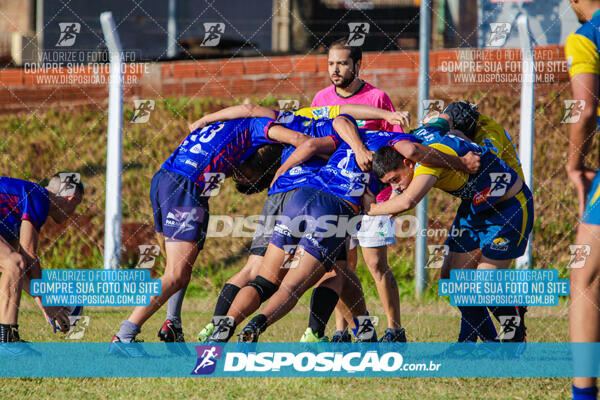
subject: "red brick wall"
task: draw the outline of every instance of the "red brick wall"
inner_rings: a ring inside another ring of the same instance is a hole
[[[277,96],[288,95],[310,99],[314,93],[329,84],[327,70],[327,57],[323,55],[294,56],[196,61],[166,62],[154,67],[155,73],[151,74],[141,64],[131,64],[125,72],[126,96],[140,95],[149,97],[170,96],[188,96],[193,97],[210,96],[228,98],[253,95],[262,96],[270,94]],[[7,69],[0,71],[0,109],[25,110],[50,105],[69,103],[93,103],[105,100],[107,95],[107,71],[86,68],[70,71],[63,68],[46,71],[31,71],[20,69]],[[477,87],[491,88],[495,86],[510,87],[519,90],[521,51],[516,49],[480,50],[437,50],[430,54],[430,88],[435,89],[443,88],[454,89]],[[416,88],[419,70],[418,52],[404,52],[364,53],[361,77],[384,90],[392,93],[408,88]],[[538,85],[564,85],[568,80],[564,51],[561,46],[543,46],[535,48],[537,73],[536,80]],[[52,77],[64,80],[52,85]],[[71,78],[76,83],[69,83]]]

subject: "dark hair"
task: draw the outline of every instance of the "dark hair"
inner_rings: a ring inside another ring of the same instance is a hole
[[[236,168],[236,173],[233,177],[236,184],[236,190],[244,194],[252,194],[260,192],[268,188],[275,175],[276,172],[281,164],[281,157],[283,146],[279,144],[268,144],[258,148],[257,151],[244,161],[240,166]],[[243,171],[249,171],[261,175],[256,179],[249,179],[249,182],[241,182],[235,177],[241,175],[247,178]]]
[[[53,175],[50,179],[48,183],[48,187],[49,191],[55,194],[60,196],[63,189],[63,184],[66,183],[69,185],[74,185],[74,192],[73,192],[75,196],[83,196],[84,192],[84,184],[80,181],[75,181],[75,173],[69,172],[65,172],[61,171]],[[63,182],[64,177],[69,177],[72,176],[69,182]]]
[[[373,171],[377,178],[380,179],[387,173],[396,169],[399,167],[405,158],[405,157],[392,147],[390,146],[383,146],[376,152],[373,158]]]
[[[362,59],[362,48],[359,46],[347,46],[347,38],[343,38],[335,41],[329,46],[329,50],[336,48],[337,49],[344,49],[350,51],[350,57],[353,61],[353,64],[356,65],[356,63]]]
[[[454,128],[463,132],[469,139],[473,139],[475,135],[477,122],[479,117],[479,113],[477,110],[477,105],[469,103],[465,101],[457,101],[449,104],[443,112],[449,115],[452,119]]]

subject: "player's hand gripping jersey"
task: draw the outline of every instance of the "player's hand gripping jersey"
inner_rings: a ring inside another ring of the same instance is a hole
[[[214,178],[214,173],[224,173],[226,177],[230,175],[234,167],[238,166],[255,152],[258,147],[276,142],[269,139],[267,135],[268,129],[274,121],[267,118],[252,118],[250,119],[239,119],[211,124],[203,128],[191,132],[163,164],[162,168],[168,171],[174,172],[188,178],[198,185],[203,186]]]
[[[44,224],[48,216],[49,208],[49,200],[48,193],[46,189],[34,183],[22,180],[6,177],[0,177],[0,235],[9,242],[13,243],[19,239],[21,224],[22,220],[28,220],[39,230]]]
[[[471,212],[477,213],[487,209],[497,202],[518,179],[520,175],[497,157],[492,148],[477,145],[447,133],[449,129],[448,122],[438,117],[433,123],[426,124],[412,133],[422,144],[435,148],[444,153],[461,157],[470,151],[481,153],[481,163],[482,167],[478,173],[469,175],[465,172],[442,168],[427,167],[417,163],[414,172],[415,177],[423,174],[432,175],[439,177],[434,186],[450,194],[470,202]]]

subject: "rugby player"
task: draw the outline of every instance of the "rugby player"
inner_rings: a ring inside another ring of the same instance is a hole
[[[600,176],[596,171],[586,165],[585,158],[589,154],[598,123],[598,97],[600,86],[600,40],[597,33],[600,26],[600,0],[570,0],[571,6],[582,25],[578,30],[568,36],[565,46],[573,97],[580,106],[578,122],[571,124],[568,159],[566,169],[569,178],[575,185],[581,222],[577,230],[576,244],[589,247],[590,251],[583,268],[570,270],[570,342],[600,342],[600,283],[598,279],[600,268],[600,210],[598,199],[600,195]],[[598,391],[595,377],[573,377],[572,398],[576,400],[596,399]],[[598,364],[598,358],[589,367],[596,371]],[[574,357],[574,362],[581,363],[586,361]]]
[[[298,298],[330,271],[339,252],[344,248],[346,237],[342,235],[322,235],[324,226],[300,227],[300,233],[294,234],[285,222],[301,215],[317,219],[324,216],[336,216],[336,221],[327,220],[335,226],[340,221],[348,221],[358,214],[360,198],[369,184],[377,191],[377,184],[370,174],[361,172],[351,147],[344,142],[333,154],[327,164],[302,182],[297,183],[299,187],[283,210],[283,221],[277,224],[272,235],[259,273],[255,279],[239,291],[220,327],[209,337],[208,341],[226,341],[233,335],[235,326],[258,308],[260,304],[273,296],[263,311],[244,328],[240,336],[240,341],[255,341],[267,326],[281,318],[294,307]],[[332,145],[320,139],[312,139],[300,145],[281,167],[277,174],[284,173],[315,155],[327,151],[324,147]],[[408,155],[413,156],[418,153],[419,146],[410,143],[412,136],[389,132],[377,132],[367,135],[361,129],[361,137],[370,151],[386,144],[393,138],[405,139],[406,146],[401,146]],[[281,268],[286,258],[286,252],[300,252],[296,268],[289,270]],[[319,303],[323,313],[329,317],[338,300],[340,292],[335,292],[328,303]],[[439,163],[437,152],[426,153],[423,161],[430,162],[429,157]],[[447,160],[458,169],[462,162],[457,156]],[[356,311],[364,314],[366,309]]]
[[[415,163],[388,146],[379,150],[374,156],[374,169],[376,176],[395,190],[401,190],[402,194],[385,202],[369,205],[368,215],[393,215],[414,208],[430,189],[435,187],[462,199],[451,231],[461,233],[450,237],[445,241],[453,257],[447,257],[442,268],[441,278],[449,278],[451,269],[507,269],[513,259],[524,254],[533,222],[533,202],[531,192],[518,173],[497,157],[491,148],[479,146],[448,133],[452,119],[446,113],[439,116],[415,131],[414,135],[423,143],[450,154],[461,155],[469,151],[481,151],[481,171],[471,176],[460,171],[443,168],[431,168]],[[486,307],[462,307],[469,309],[479,309],[481,313],[469,316],[470,327],[461,330],[459,341],[473,341],[472,337],[464,338],[465,333],[481,337],[488,341],[497,341],[496,329],[485,322],[489,317]],[[492,311],[500,320],[509,319],[516,322],[520,317],[517,307],[493,307]],[[509,341],[525,341],[525,324],[515,327],[514,337]]]
[[[45,188],[35,183],[8,177],[0,177],[0,343],[21,342],[18,325],[18,316],[22,289],[29,293],[31,279],[41,279],[41,267],[37,254],[38,240],[40,231],[49,216],[57,223],[63,223],[71,217],[82,200],[84,192],[83,184],[78,181],[61,182],[61,174],[55,174]],[[70,325],[67,308],[60,306],[43,306],[39,297],[34,297],[35,301],[42,311],[46,320],[50,323],[54,331],[58,329],[63,332],[68,332]],[[65,191],[65,184],[70,185],[69,191]],[[66,173],[62,176],[72,176]]]
[[[388,264],[387,255],[387,246],[396,243],[393,218],[364,216],[359,231],[351,241],[348,261],[350,269],[355,270],[357,261],[356,239],[362,249],[363,258],[375,282],[387,319],[387,329],[381,340],[385,342],[392,341],[405,341],[405,334],[401,326],[400,313],[400,302],[397,282]],[[387,94],[359,77],[362,61],[362,49],[357,46],[347,46],[346,38],[335,41],[331,44],[328,51],[328,69],[331,85],[318,92],[313,99],[311,106],[315,107],[348,104],[363,104],[387,110],[394,111],[394,106]],[[366,119],[357,121],[359,128],[372,130],[404,132],[400,125],[391,126],[387,121]],[[331,339],[335,342],[346,342],[351,340],[343,315],[343,306],[336,310],[336,332]]]
[[[490,149],[512,169],[516,172],[524,182],[524,177],[519,159],[516,152],[516,148],[509,133],[499,124],[487,116],[479,113],[476,105],[463,101],[458,101],[448,105],[443,112],[450,117],[454,130],[451,132],[464,134],[467,139],[479,145]],[[498,335],[485,307],[471,306],[460,306],[461,316],[461,326],[458,342],[476,342],[478,337],[485,341],[495,341]],[[523,334],[516,335],[509,339],[503,339],[503,341],[524,341],[526,337],[525,314],[528,308],[524,305],[516,307],[519,318],[514,320],[510,318],[504,318],[505,315],[513,315],[514,307],[487,307],[501,324],[504,333],[504,324],[509,323],[523,326],[518,332]],[[449,253],[445,260],[445,263],[456,267],[459,262],[467,262],[474,265],[481,261],[477,258],[469,259],[468,255],[453,249]]]
[[[289,112],[278,112],[269,108],[249,104],[229,107],[207,115],[190,125],[191,130],[196,130],[214,122],[249,117],[262,117],[275,119],[287,127],[311,136],[316,132],[313,125],[312,119],[334,119],[344,113],[352,116],[374,118],[386,118],[392,123],[408,123],[408,116],[404,113],[394,113],[372,107],[348,105],[341,107],[303,108],[293,113]],[[254,279],[262,261],[270,235],[255,236],[250,250],[251,254],[245,267],[225,284],[218,298],[213,320],[199,333],[199,340],[204,341],[214,331],[215,323],[219,316],[224,315],[240,287],[248,283]],[[293,181],[288,183],[286,190],[270,188],[268,199],[263,209],[263,216],[278,215],[292,195],[286,193],[295,187],[294,182],[301,181],[313,171],[324,165],[325,161],[320,158],[316,158],[303,169],[298,169],[288,178]],[[158,335],[161,340],[168,342],[184,341],[181,319],[181,310],[186,288],[177,292],[169,299],[166,319],[159,331]],[[341,117],[331,122],[343,140],[348,140],[358,156],[361,167],[365,170],[369,170],[372,156],[366,149],[360,140],[356,127],[346,123]],[[288,147],[284,154],[284,159],[293,151],[293,147]],[[261,224],[261,233],[263,228]]]

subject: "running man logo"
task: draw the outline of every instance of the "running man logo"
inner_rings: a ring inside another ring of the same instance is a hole
[[[521,322],[521,318],[518,316],[499,316],[500,330],[499,335],[502,340],[510,340],[514,338],[516,331],[519,326]]]
[[[224,33],[225,27],[225,23],[217,22],[216,23],[212,22],[206,22],[208,23],[203,23],[205,31],[204,38],[200,46],[207,47],[212,47],[217,46],[220,42],[221,38]]]
[[[76,186],[81,182],[79,173],[66,172],[62,173],[59,173],[60,182],[60,186],[57,195],[61,197],[67,197],[71,196],[75,194]]]
[[[423,109],[423,113],[424,117],[422,122],[427,123],[431,118],[436,118],[443,112],[445,104],[443,100],[439,99],[425,99],[422,101]]]
[[[375,326],[378,324],[378,317],[366,315],[367,316],[357,316],[354,321],[356,328],[352,328],[353,333],[358,341],[367,342],[374,341],[376,338]]]
[[[590,245],[581,244],[579,245],[569,245],[569,248],[571,256],[566,268],[576,269],[583,268],[585,264],[586,258],[590,255],[591,249]]]
[[[350,31],[346,45],[349,46],[363,46],[366,36],[369,32],[370,28],[370,23],[360,22],[358,23],[348,23],[349,31]]]
[[[561,123],[566,124],[571,124],[576,123],[579,121],[583,111],[584,111],[586,104],[585,100],[575,100],[569,99],[571,100],[564,100],[565,110]]]
[[[134,100],[134,113],[130,122],[133,123],[145,123],[149,121],[150,116],[150,112],[155,109],[155,104],[154,100]]]
[[[60,32],[60,35],[58,41],[54,47],[70,47],[74,45],[78,34],[80,33],[81,23],[67,22],[65,23],[58,23]]]
[[[500,22],[498,23],[490,23],[490,35],[486,43],[486,47],[502,47],[505,43],[510,33],[511,29],[511,24],[504,22]]]
[[[175,207],[170,211],[168,212],[165,224],[166,225],[174,227],[178,227],[177,231],[172,235],[174,236],[191,230],[196,228],[196,222],[202,221],[203,215],[199,207]]]
[[[289,99],[286,99],[282,100],[278,100],[278,104],[279,106],[280,112],[293,112],[299,109],[299,101],[297,100]]]
[[[214,327],[214,331],[210,338],[214,340],[228,340],[232,336],[232,332],[230,332],[234,329],[234,321],[233,317],[227,316],[214,316],[212,320]]]
[[[367,186],[369,182],[369,177],[370,177],[369,173],[357,173],[355,176],[351,177],[351,181],[348,186],[346,193],[346,195],[351,197],[356,196],[362,196],[364,193]],[[343,175],[343,170],[342,173]]]
[[[504,195],[508,189],[511,179],[510,173],[506,172],[495,172],[490,174],[490,178],[491,184],[489,193],[489,197],[500,197]]]
[[[140,245],[138,246],[140,254],[136,268],[143,269],[150,269],[154,266],[156,258],[160,255],[160,247],[157,245],[149,245]]]
[[[438,269],[442,267],[445,258],[449,253],[449,246],[445,245],[428,245],[429,257],[428,261],[425,268],[434,269]]]
[[[90,316],[69,316],[70,325],[70,329],[65,335],[65,339],[72,340],[80,340],[84,337],[86,329],[89,327]]]
[[[202,192],[202,196],[209,197],[215,196],[219,194],[221,185],[225,178],[225,173],[204,173],[204,187]]]
[[[284,257],[284,261],[280,269],[294,269],[298,267],[301,256],[304,254],[304,249],[295,245],[284,245],[283,249],[285,254]]]
[[[196,365],[194,369],[191,373],[191,375],[208,375],[214,373],[215,369],[216,369],[217,359],[220,359],[223,351],[221,346],[205,345],[195,346],[196,351],[198,356]]]

